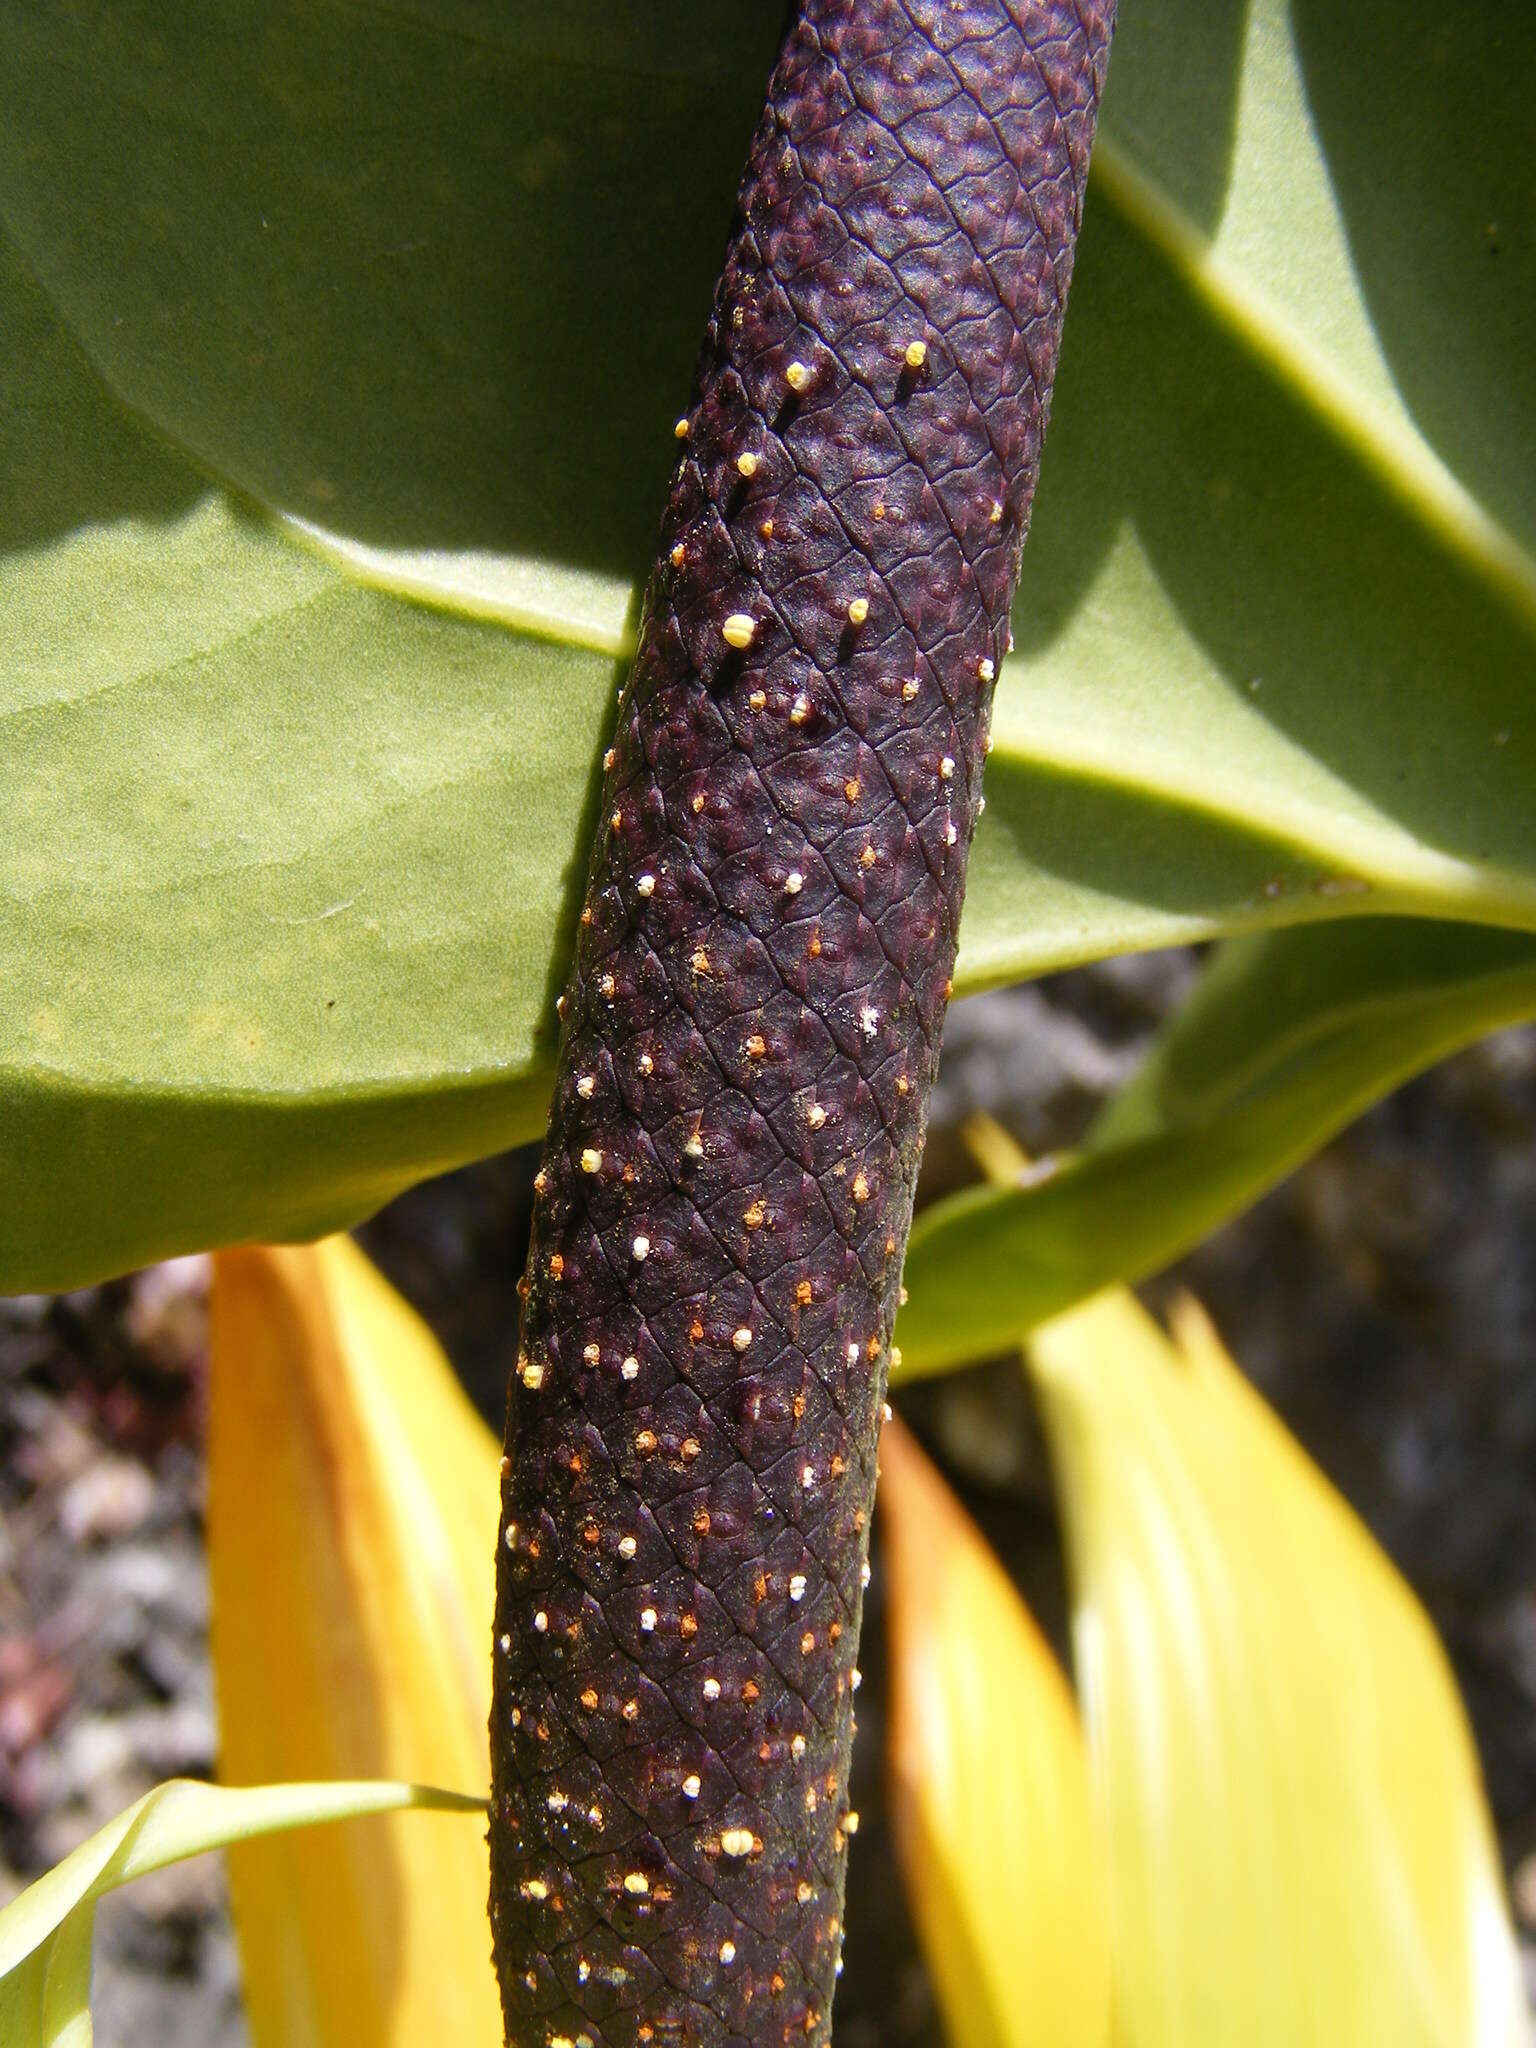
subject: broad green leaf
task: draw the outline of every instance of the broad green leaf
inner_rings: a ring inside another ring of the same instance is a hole
[[[583,866],[595,774],[707,297],[778,22],[750,0],[656,10],[446,1],[27,6],[0,6],[0,725],[8,772],[0,786],[0,1288],[63,1286],[191,1245],[318,1234],[363,1214],[418,1176],[538,1131],[549,1081],[551,1008]],[[1536,924],[1536,728],[1528,714],[1536,613],[1531,520],[1528,182],[1536,16],[1466,21],[1429,0],[1332,11],[1316,0],[1170,0],[1124,14],[998,729],[958,971],[962,990],[1136,945],[1370,911]]]
[[[899,1323],[903,1373],[925,1374],[1007,1346],[1023,1331],[1113,1281],[1141,1279],[1178,1256],[1282,1178],[1369,1104],[1452,1049],[1501,1026],[1536,1015],[1536,942],[1521,934],[1410,920],[1363,920],[1233,940],[1216,959],[1124,1093],[1109,1105],[1078,1155],[1021,1168],[1006,1184],[969,1189],[920,1213],[905,1262],[909,1300]]]
[[[208,1522],[221,1777],[247,1783],[289,1778],[406,1778],[473,1786],[486,1784],[498,1481],[498,1447],[465,1398],[430,1332],[346,1237],[306,1249],[225,1251],[214,1262]],[[286,1836],[232,1850],[228,1865],[256,2048],[318,2048],[490,2048],[502,2031],[486,1921],[489,1871],[483,1830],[422,1831],[400,1816],[369,1829]]]
[[[1082,1731],[1068,1685],[1052,1653],[984,1538],[910,1434],[895,1420],[882,1433],[880,1491],[886,1612],[891,1634],[889,1751],[894,1827],[909,1899],[953,2048],[1109,2048],[1111,1998],[1108,1901]]]
[[[484,1816],[484,1801],[425,1786],[387,1782],[271,1785],[237,1789],[174,1779],[143,1796],[0,1911],[0,2039],[7,2048],[90,2048],[89,1989],[91,1932],[94,1902],[107,1892],[175,1861],[280,1831],[413,1808]]]
[[[1529,616],[1536,531],[1536,476],[1510,429],[1536,426],[1536,367],[1523,340],[1536,263],[1529,208],[1529,99],[1536,77],[1536,44],[1525,19],[1489,20],[1460,3],[1434,9],[1363,0],[1342,11],[1325,0],[1217,1],[1209,7],[1144,9],[1121,23],[1100,173],[1118,208],[1139,219],[1150,240],[1186,271],[1242,338],[1385,478]],[[1461,95],[1500,74],[1469,123]]]
[[[1373,1539],[1238,1372],[1192,1302],[1177,1315],[1173,1345],[1126,1291],[1115,1291],[1039,1328],[1028,1346],[1065,1516],[1072,1585],[1075,1665],[1099,1810],[1107,1830],[1118,2043],[1140,2048],[1517,2048],[1528,2040],[1514,1944],[1478,1764],[1452,1675],[1426,1615]]]

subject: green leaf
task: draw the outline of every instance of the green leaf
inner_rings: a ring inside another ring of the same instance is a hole
[[[54,1930],[8,1976],[0,1976],[0,2039],[15,2048],[91,2048],[93,2037],[90,2007],[91,1967],[94,1909],[89,1902],[68,1913]]]
[[[0,2039],[7,2048],[91,2048],[89,1995],[93,1905],[105,1893],[163,1866],[204,1852],[284,1830],[408,1808],[483,1815],[485,1801],[429,1787],[385,1781],[230,1788],[174,1779],[144,1795],[0,1911]]]
[[[365,1213],[414,1178],[539,1130],[549,1081],[552,1008],[583,868],[595,778],[682,399],[778,22],[750,0],[639,13],[595,0],[558,10],[457,1],[78,5],[0,10],[0,465],[0,722],[8,771],[0,790],[0,1289],[69,1285],[165,1252],[246,1238],[314,1235]],[[1467,34],[1432,0],[1332,11],[1317,0],[1126,9],[998,728],[961,952],[962,990],[1127,947],[1374,910],[1536,925],[1536,727],[1527,714],[1536,604],[1531,473],[1530,241],[1521,228],[1536,21],[1518,9]]]
[[[1222,951],[1124,1093],[1101,1116],[1082,1152],[1063,1162],[1041,1162],[1003,1185],[966,1190],[921,1212],[913,1231],[904,1274],[910,1296],[899,1329],[904,1374],[932,1372],[1007,1346],[1026,1330],[1114,1281],[1141,1279],[1178,1256],[1284,1176],[1364,1108],[1414,1073],[1485,1032],[1536,1015],[1536,942],[1524,935],[1446,924],[1364,919],[1235,940]]]

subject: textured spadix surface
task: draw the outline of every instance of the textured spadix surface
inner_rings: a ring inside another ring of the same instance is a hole
[[[620,703],[564,1021],[509,1415],[493,1725],[492,1921],[513,2044],[826,2041],[840,1938],[859,1612],[889,1340],[981,786],[991,701],[1040,453],[1113,9],[1011,1],[809,0],[791,27],[755,137],[689,407],[633,670]]]

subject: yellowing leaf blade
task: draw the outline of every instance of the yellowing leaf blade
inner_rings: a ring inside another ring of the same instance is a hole
[[[221,1253],[215,1266],[209,1539],[223,1774],[246,1782],[286,1776],[411,1776],[479,1788],[485,1784],[497,1483],[497,1449],[467,1403],[429,1332],[347,1239],[312,1248]],[[486,1922],[487,1860],[480,1830],[419,1831],[388,1821],[369,1831],[341,1830],[242,1849],[229,1859],[253,2035],[260,2048],[433,2043],[478,2048],[500,2038]]]
[[[892,1634],[890,1758],[896,1830],[908,1891],[951,2042],[974,2048],[1099,2048],[1109,2040],[1110,1981],[1107,1908],[1081,1733],[1067,1683],[1042,1636],[981,1535],[909,1433],[894,1421],[883,1436],[881,1493],[888,1609]]]
[[[1362,1525],[1234,1368],[1194,1308],[1181,1311],[1176,1349],[1128,1294],[1108,1294],[1034,1332],[1029,1353],[1060,1482],[1074,1579],[1076,1662],[1099,1802],[1108,1824],[1118,2015],[1129,2048],[1501,2048],[1526,2040],[1514,1954],[1475,1751],[1444,1655],[1417,1601]]]

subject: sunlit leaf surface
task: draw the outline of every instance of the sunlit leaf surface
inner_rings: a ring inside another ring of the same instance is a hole
[[[908,1894],[943,2013],[947,2038],[958,2048],[1106,2048],[1110,2038],[1110,1969],[1107,1900],[1081,1730],[1067,1680],[984,1538],[899,1420],[884,1429],[880,1494],[886,1610],[891,1631],[889,1748],[895,1828]]]
[[[756,0],[667,7],[329,0],[81,0],[0,8],[0,828],[0,1290],[71,1285],[179,1249],[334,1229],[424,1174],[538,1131],[549,1081],[551,1019],[588,832],[587,809],[703,315],[779,20]],[[1536,923],[1536,723],[1528,716],[1536,605],[1529,189],[1536,12],[1508,7],[1469,28],[1436,0],[1169,0],[1123,11],[1042,484],[1003,684],[958,973],[962,990],[1136,945],[1371,911]]]
[[[1028,1350],[1057,1474],[1073,1582],[1075,1663],[1100,1811],[1108,1834],[1118,2043],[1143,2048],[1510,2048],[1526,2040],[1515,1948],[1475,1754],[1448,1664],[1420,1606],[1372,1538],[1232,1365],[1199,1309],[1185,1302],[1171,1343],[1127,1293],[1107,1294],[1035,1331]]]
[[[486,1784],[498,1453],[424,1325],[347,1238],[307,1249],[224,1252],[214,1264],[208,1537],[221,1776],[237,1784],[289,1778],[414,1778],[481,1791]],[[406,1819],[271,1840],[232,1852],[229,1868],[256,2048],[487,2048],[501,2036],[487,1925],[488,1865],[483,1828],[424,1829]]]

